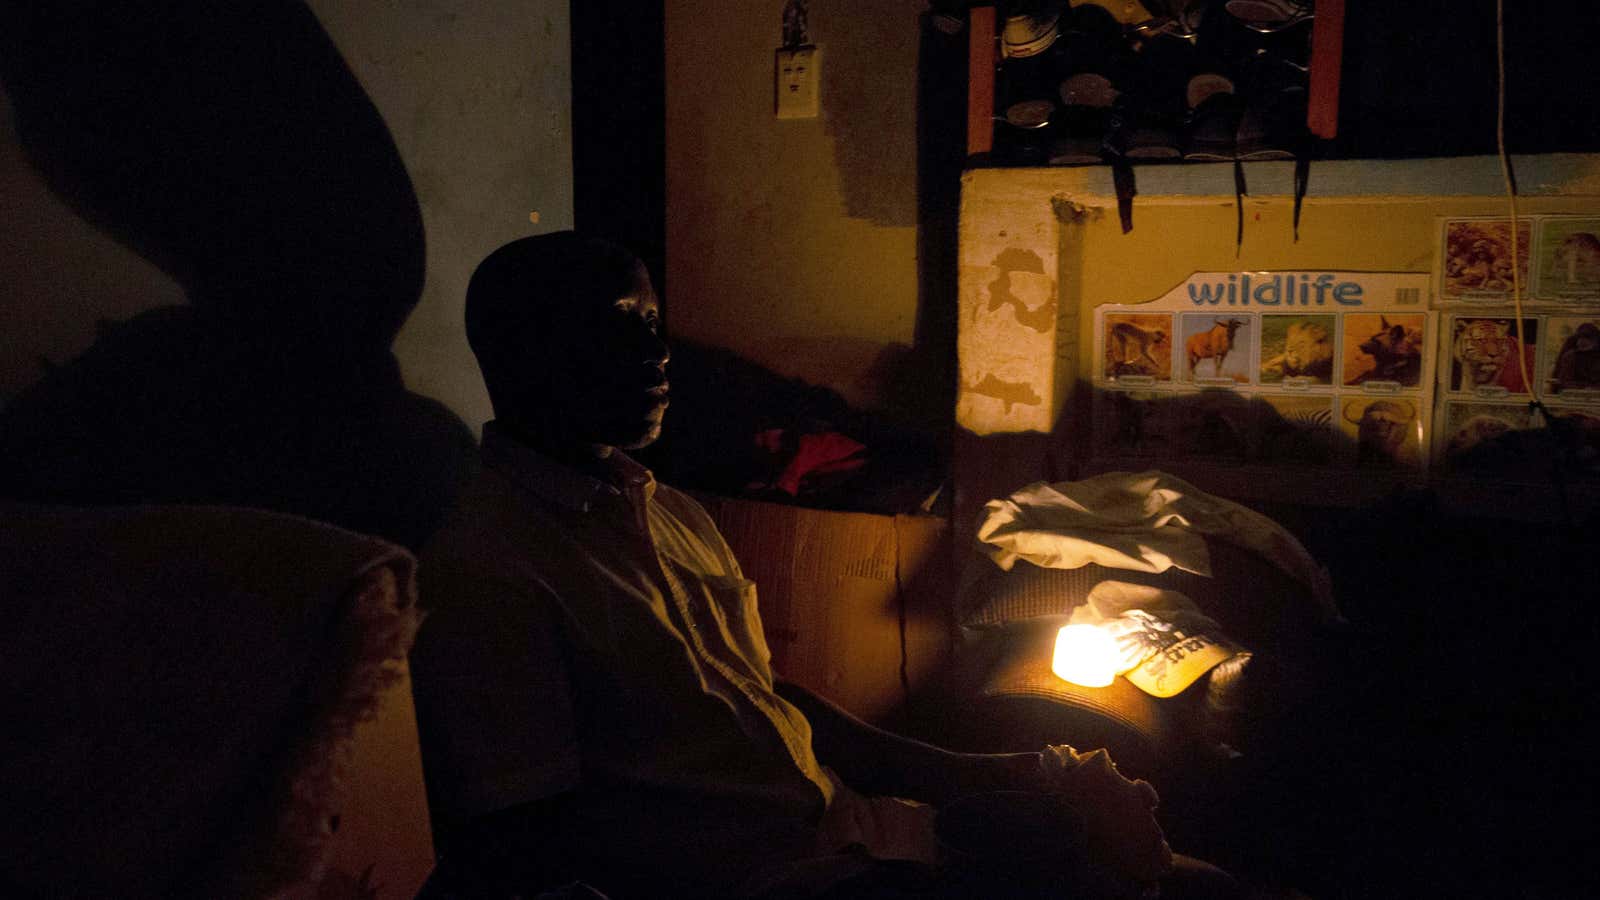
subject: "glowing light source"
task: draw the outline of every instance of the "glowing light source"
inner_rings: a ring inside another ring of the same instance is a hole
[[[1111,684],[1122,662],[1116,642],[1112,635],[1095,625],[1079,624],[1063,626],[1058,633],[1051,668],[1056,675],[1073,684],[1088,687],[1104,687]]]

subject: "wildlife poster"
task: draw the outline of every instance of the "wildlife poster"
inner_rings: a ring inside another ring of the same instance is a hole
[[[1200,385],[1222,385],[1247,384],[1251,382],[1252,360],[1256,326],[1256,316],[1217,316],[1205,314],[1184,314],[1181,318],[1180,344],[1183,348],[1180,361],[1183,382]]]
[[[1420,469],[1423,464],[1424,431],[1423,418],[1424,406],[1416,397],[1376,397],[1364,395],[1343,395],[1338,398],[1339,425],[1346,439],[1343,443],[1351,455],[1350,460],[1356,467],[1364,469]]]
[[[1283,394],[1261,394],[1262,403],[1256,407],[1256,443],[1255,458],[1264,463],[1299,465],[1329,465],[1335,463],[1338,431],[1334,423],[1334,398],[1327,395]]]
[[[1340,384],[1377,392],[1418,390],[1424,383],[1423,374],[1427,349],[1427,315],[1422,313],[1352,313],[1342,316]]]
[[[1600,302],[1600,217],[1546,217],[1539,220],[1539,240],[1537,256],[1537,283],[1533,296],[1546,300],[1567,303]]]
[[[1111,313],[1104,316],[1101,338],[1102,348],[1100,374],[1106,379],[1131,384],[1171,381],[1173,369],[1173,316],[1169,314]]]
[[[1551,316],[1546,319],[1544,365],[1546,394],[1565,402],[1600,403],[1600,315],[1594,316]]]
[[[1291,388],[1331,387],[1338,334],[1337,316],[1330,314],[1265,314],[1260,317],[1260,361],[1258,367],[1259,382],[1264,385],[1276,384]]]
[[[1511,241],[1510,219],[1504,218],[1441,219],[1440,245],[1437,269],[1439,276],[1437,296],[1441,302],[1505,302],[1511,298],[1513,289],[1513,255],[1524,296],[1531,296],[1530,259],[1534,256],[1532,219],[1519,218],[1517,224],[1517,246],[1514,253]]]
[[[1449,337],[1449,375],[1446,389],[1453,393],[1470,393],[1485,397],[1528,394],[1522,366],[1525,355],[1529,373],[1537,369],[1539,321],[1533,317],[1523,317],[1520,330],[1522,349],[1518,349],[1518,333],[1516,316],[1475,316],[1458,315],[1449,318],[1447,326]]]
[[[1095,308],[1090,373],[1094,386],[1089,453],[1098,458],[1155,458],[1310,469],[1365,467],[1416,470],[1426,466],[1435,406],[1438,320],[1428,307],[1430,274],[1297,271],[1197,272],[1157,298],[1142,304],[1103,304]]]

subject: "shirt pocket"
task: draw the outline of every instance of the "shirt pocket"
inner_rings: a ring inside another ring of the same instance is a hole
[[[772,681],[771,654],[759,612],[756,583],[749,579],[736,576],[713,576],[705,580],[710,600],[722,621],[725,643],[742,662],[765,682],[770,685]]]

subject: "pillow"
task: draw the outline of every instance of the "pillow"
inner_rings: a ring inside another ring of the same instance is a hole
[[[69,508],[0,505],[0,678],[8,687],[0,696],[0,784],[6,784],[6,814],[0,822],[0,885],[38,896],[267,896],[312,876],[321,862],[342,785],[349,734],[391,676],[390,665],[408,649],[415,626],[411,556],[388,543],[296,517],[224,507]]]

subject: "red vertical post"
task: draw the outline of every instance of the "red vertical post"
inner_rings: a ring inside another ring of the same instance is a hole
[[[977,6],[969,9],[969,72],[967,152],[969,156],[989,152],[993,145],[996,62],[995,57],[996,15],[994,6]]]
[[[1307,127],[1315,135],[1324,139],[1333,139],[1337,133],[1345,12],[1345,0],[1317,0],[1312,30],[1312,48],[1310,68]]]

